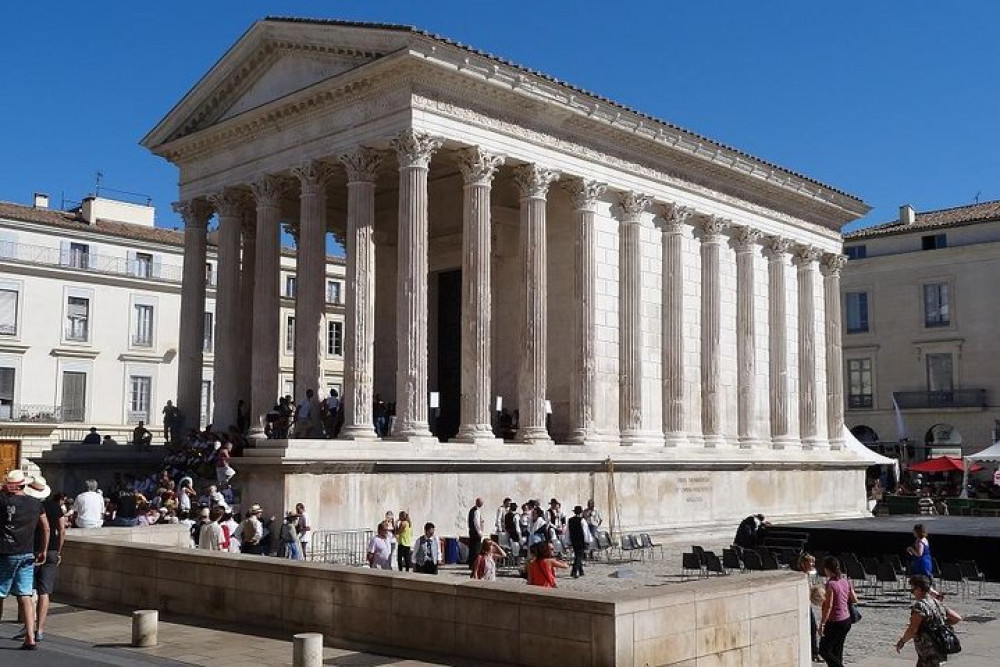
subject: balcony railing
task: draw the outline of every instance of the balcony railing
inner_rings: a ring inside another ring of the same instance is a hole
[[[65,339],[69,341],[82,342],[87,342],[89,339],[88,327],[78,327],[67,327],[65,334]]]
[[[893,392],[896,402],[900,409],[927,409],[950,408],[984,408],[988,406],[986,389],[957,389],[949,391],[919,391]]]
[[[138,347],[152,347],[152,334],[133,334],[132,339],[132,345]]]
[[[848,394],[848,409],[871,409],[873,406],[873,395],[869,394]]]
[[[0,422],[45,423],[82,422],[85,414],[83,408],[64,408],[60,406],[25,404],[17,405],[0,405]]]
[[[132,260],[122,257],[90,253],[84,254],[73,254],[58,247],[51,247],[12,242],[0,242],[0,261],[10,261],[31,264],[38,264],[96,273],[142,278],[149,278],[178,283],[182,281],[182,266],[178,264],[149,263],[146,259]]]

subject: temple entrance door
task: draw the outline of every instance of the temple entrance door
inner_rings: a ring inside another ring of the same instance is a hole
[[[0,440],[0,475],[6,475],[9,471],[20,468],[20,450],[21,442],[18,440]]]
[[[434,433],[441,440],[451,439],[457,434],[460,422],[461,378],[461,339],[462,297],[462,270],[451,270],[438,273],[437,326],[437,388],[440,398],[440,405]]]

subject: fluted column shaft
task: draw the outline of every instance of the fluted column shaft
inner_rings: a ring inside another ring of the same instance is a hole
[[[300,217],[296,250],[296,293],[295,298],[294,383],[297,399],[303,397],[307,389],[320,392],[321,376],[320,336],[325,308],[326,245],[326,186],[331,174],[329,167],[321,163],[313,162],[292,170],[301,184],[300,199]]]
[[[279,354],[280,324],[279,320],[280,200],[285,184],[276,176],[266,175],[251,184],[256,204],[256,235],[254,281],[254,315],[251,326],[253,333],[251,363],[250,431],[252,436],[263,437],[264,419],[268,411],[274,404],[279,394]]]
[[[491,377],[491,200],[491,185],[496,169],[503,164],[504,158],[475,147],[459,153],[458,158],[464,181],[462,292],[461,368],[461,386],[460,425],[456,440],[464,442],[487,442],[495,440],[490,417]]]
[[[239,333],[242,319],[240,284],[240,249],[241,229],[248,201],[245,194],[237,191],[227,190],[210,197],[211,202],[217,212],[219,221],[217,255],[218,263],[215,308],[216,332],[215,336],[213,386],[214,401],[213,422],[222,431],[237,423],[237,402],[240,396],[238,368],[245,363],[239,344]]]
[[[374,233],[376,176],[381,160],[377,153],[366,148],[358,148],[340,157],[347,171],[348,186],[346,253],[346,290],[344,404],[345,416],[341,436],[346,439],[372,439],[376,437],[373,422],[375,295],[375,280],[376,274]]]
[[[175,203],[174,210],[182,216],[185,224],[180,323],[178,347],[178,373],[177,406],[181,412],[186,427],[197,427],[200,423],[201,391],[203,375],[203,346],[206,293],[205,275],[207,223],[212,214],[211,208],[202,199]]]
[[[799,377],[799,411],[800,439],[804,447],[814,447],[817,441],[816,366],[815,289],[815,277],[820,253],[812,247],[800,247],[796,253],[798,285],[798,355]]]
[[[676,446],[686,442],[686,414],[684,398],[684,282],[683,277],[685,224],[693,214],[693,210],[685,207],[670,205],[663,209],[662,246],[662,334],[662,427],[666,446]]]
[[[397,328],[397,357],[396,418],[393,436],[404,438],[425,438],[431,435],[428,425],[428,211],[427,180],[431,156],[441,145],[441,140],[407,129],[392,140],[399,160],[399,168]]]
[[[252,368],[253,338],[252,325],[248,326],[244,323],[254,321],[254,308],[256,257],[256,212],[252,201],[248,202],[249,212],[242,221],[242,251],[240,271],[240,318],[244,324],[238,328],[238,348],[241,362],[237,365],[237,402],[243,400],[248,413],[252,395]]]
[[[702,430],[706,448],[724,444],[721,416],[721,303],[720,258],[723,242],[723,231],[729,226],[728,222],[713,215],[703,219],[701,225],[701,372],[702,406]]]
[[[846,256],[838,254],[828,254],[823,257],[825,327],[828,437],[831,449],[842,449],[844,440],[844,391],[842,345],[842,329],[840,273],[847,260]]]
[[[575,324],[573,328],[575,357],[574,362],[575,381],[570,383],[570,442],[583,443],[595,436],[596,367],[596,297],[597,275],[596,242],[596,208],[598,200],[605,190],[606,185],[588,180],[566,181],[565,188],[572,199],[574,222],[574,278]]]
[[[762,235],[758,230],[743,226],[736,232],[737,298],[737,312],[736,317],[738,384],[737,398],[738,438],[741,447],[750,447],[757,443],[755,399],[756,369],[755,339],[756,329],[754,302],[755,280],[755,259],[757,255],[757,243]]]
[[[630,445],[642,439],[642,391],[643,387],[642,348],[642,281],[640,223],[642,213],[650,202],[650,198],[633,192],[622,194],[619,202],[621,218],[619,229],[619,359],[620,370],[619,417],[621,444]]]
[[[772,444],[774,448],[783,448],[790,440],[788,421],[789,401],[788,378],[787,329],[787,298],[786,275],[790,242],[784,238],[772,237],[767,241],[768,255],[768,306],[770,421]]]
[[[522,264],[521,279],[522,299],[519,325],[523,344],[520,361],[518,380],[518,408],[519,412],[518,441],[533,444],[551,443],[546,426],[547,356],[547,272],[546,199],[549,186],[558,176],[557,172],[544,169],[532,164],[519,167],[515,170],[515,179],[520,189],[520,256]]]

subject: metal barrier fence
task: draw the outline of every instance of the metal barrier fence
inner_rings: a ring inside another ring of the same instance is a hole
[[[349,530],[313,531],[305,557],[306,560],[345,565],[362,565],[366,563],[368,544],[375,532],[368,529],[347,529]]]

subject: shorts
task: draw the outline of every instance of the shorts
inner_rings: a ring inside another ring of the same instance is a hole
[[[54,587],[58,570],[58,565],[59,555],[58,551],[52,550],[47,552],[46,557],[46,561],[44,564],[35,566],[34,575],[34,586],[38,595],[51,595],[54,591]]]
[[[0,555],[0,600],[10,595],[19,596],[30,596],[34,587],[34,562],[36,557],[31,553],[11,555]]]

